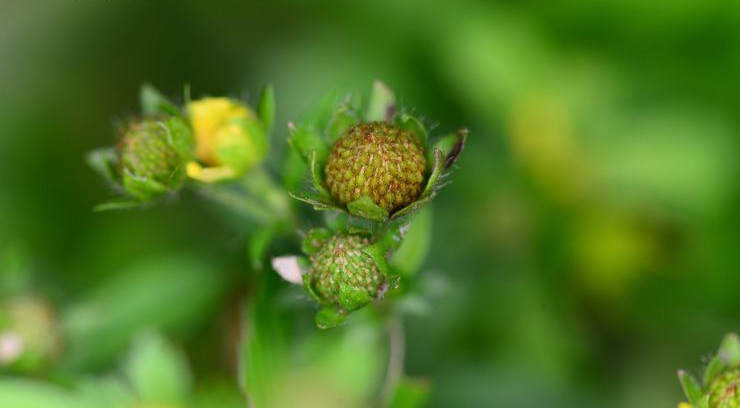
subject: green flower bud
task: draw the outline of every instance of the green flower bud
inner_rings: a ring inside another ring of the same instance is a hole
[[[369,196],[373,202],[390,213],[415,201],[421,193],[426,169],[426,160],[419,139],[412,133],[384,122],[372,122],[350,127],[341,138],[334,143],[325,167],[326,183],[335,199],[345,205],[357,200],[364,196]]]
[[[333,107],[328,104],[313,121],[302,124],[289,124],[289,143],[305,162],[311,178],[312,190],[294,191],[290,193],[293,198],[306,202],[318,210],[332,210],[344,212],[359,219],[382,222],[405,218],[418,211],[431,201],[442,186],[442,181],[453,166],[463,150],[468,133],[466,128],[431,141],[423,121],[396,106],[394,93],[386,86],[377,80],[366,106],[359,105],[347,99]]]
[[[375,261],[368,253],[364,252],[371,244],[368,238],[360,235],[338,234],[333,236],[327,241],[310,257],[310,261],[312,269],[310,273],[304,276],[304,280],[323,303],[337,305],[347,312],[356,310],[366,305],[380,293],[385,282],[385,277],[378,267]]]
[[[679,371],[678,376],[689,403],[680,403],[678,408],[740,408],[740,338],[735,334],[728,334],[723,341],[716,356],[712,358],[705,369],[701,383],[684,371]]]
[[[339,233],[332,235],[326,230],[318,229],[310,232],[304,241],[303,249],[309,256],[310,270],[303,275],[304,286],[311,296],[325,307],[316,316],[317,325],[321,328],[328,328],[340,324],[350,312],[357,310],[382,296],[389,286],[389,280],[386,275],[387,267],[384,260],[381,247],[374,243],[366,235]]]
[[[0,370],[7,368],[15,371],[28,372],[36,372],[50,363],[58,356],[61,346],[61,334],[55,314],[51,306],[43,299],[38,297],[24,296],[5,301],[0,307]]]
[[[132,196],[142,201],[148,200],[165,193],[175,191],[181,187],[185,179],[185,166],[189,157],[192,146],[192,134],[186,124],[179,118],[173,117],[166,120],[147,119],[139,122],[132,123],[125,131],[118,147],[120,180],[125,191]]]

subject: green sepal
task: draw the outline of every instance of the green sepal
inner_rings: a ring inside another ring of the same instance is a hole
[[[117,180],[116,169],[118,165],[118,157],[115,149],[111,147],[106,147],[93,150],[86,155],[86,161],[90,167],[107,181],[113,184],[119,184],[119,180]]]
[[[327,125],[326,134],[330,142],[334,142],[340,139],[350,127],[357,124],[360,120],[353,111],[352,107],[348,104],[343,104],[338,108],[337,108],[329,121]]]
[[[134,175],[129,170],[124,169],[122,173],[122,185],[128,194],[142,201],[147,201],[152,199],[159,195],[166,193],[170,189],[165,185],[154,180]]]
[[[678,370],[678,377],[684,391],[685,395],[691,404],[699,404],[702,398],[703,394],[701,387],[694,377],[682,370]]]
[[[432,171],[427,181],[427,183],[421,195],[422,198],[428,195],[432,194],[442,174],[443,168],[443,152],[438,148],[434,150],[434,155]]]
[[[196,143],[194,134],[188,125],[181,119],[177,117],[172,117],[163,122],[161,122],[168,132],[168,142],[183,160],[188,160],[192,158]]]
[[[717,355],[712,358],[705,368],[704,373],[702,380],[704,386],[708,386],[715,377],[719,375],[727,369],[727,364]]]
[[[265,131],[269,136],[275,121],[275,103],[274,90],[273,85],[269,84],[263,88],[258,102],[257,109],[258,116],[264,127]]]
[[[315,318],[315,322],[318,328],[324,330],[333,328],[338,326],[342,324],[346,321],[347,315],[343,312],[335,308],[323,308],[316,313]]]
[[[364,195],[359,199],[347,204],[347,208],[350,214],[357,217],[369,219],[375,221],[384,221],[388,219],[388,212],[384,209],[376,204],[368,195]]]
[[[426,128],[421,121],[417,118],[409,114],[403,113],[398,121],[398,125],[401,129],[406,130],[413,133],[417,138],[421,144],[422,148],[426,148],[428,141],[428,132]]]
[[[312,151],[316,152],[316,158],[321,167],[325,164],[329,151],[329,147],[320,134],[315,128],[308,126],[295,126],[289,123],[289,129],[290,135],[288,142],[300,155],[307,164],[310,162],[310,154]]]
[[[323,166],[319,162],[318,154],[317,151],[310,151],[308,159],[308,164],[313,184],[317,191],[323,198],[327,200],[331,200],[331,195],[324,184],[324,181],[322,175]]]
[[[434,147],[435,155],[438,148],[442,152],[444,157],[443,164],[444,169],[449,169],[457,160],[464,148],[469,132],[467,129],[463,128],[452,134],[443,137],[435,143]]]
[[[130,199],[120,198],[122,199],[113,199],[97,205],[93,209],[94,212],[100,212],[118,210],[126,210],[135,208],[141,206],[142,204],[141,202]]]
[[[311,298],[317,302],[321,304],[327,304],[326,300],[317,292],[315,290],[313,286],[310,278],[311,274],[307,273],[302,276],[304,288]]]
[[[311,205],[317,210],[326,210],[345,211],[340,207],[336,206],[334,203],[330,202],[319,196],[314,195],[306,193],[292,192],[287,193],[293,198],[302,201]]]
[[[327,241],[331,238],[332,234],[330,231],[324,228],[316,228],[309,231],[304,238],[302,242],[302,251],[307,255],[312,255],[318,251],[324,244]]]
[[[387,261],[386,256],[388,249],[387,244],[383,242],[376,242],[376,243],[365,248],[363,251],[364,252],[373,258],[373,260],[378,268],[383,274],[387,276],[391,275],[392,271]]]
[[[410,216],[423,208],[427,204],[436,196],[436,192],[433,189],[431,192],[425,195],[403,208],[391,215],[390,220],[399,220],[404,217]]]
[[[728,366],[732,367],[740,365],[740,339],[736,333],[730,333],[725,336],[720,346],[718,353],[718,357],[724,361]]]
[[[344,310],[350,312],[362,308],[373,300],[368,293],[364,290],[351,285],[340,283],[338,302],[339,304]]]
[[[142,111],[145,116],[170,115],[181,117],[181,111],[171,102],[165,97],[155,88],[149,84],[143,84],[140,90],[140,103]]]
[[[396,99],[392,90],[385,84],[381,81],[377,80],[373,83],[373,87],[365,117],[366,122],[382,122],[380,121],[390,122],[390,121],[395,113],[396,103]]]

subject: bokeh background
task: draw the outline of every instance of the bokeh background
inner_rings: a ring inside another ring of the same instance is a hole
[[[84,164],[85,152],[115,139],[114,123],[136,114],[139,85],[147,81],[177,99],[188,82],[194,95],[254,96],[264,83],[274,83],[278,105],[277,129],[272,142],[277,156],[284,150],[285,124],[305,113],[331,89],[367,90],[376,78],[394,88],[404,104],[438,123],[441,132],[468,125],[471,135],[452,182],[435,201],[434,236],[423,279],[440,293],[428,314],[408,319],[407,371],[428,378],[433,386],[430,407],[672,407],[682,396],[674,371],[681,367],[697,371],[726,332],[740,329],[740,90],[740,3],[730,0],[648,2],[632,0],[498,1],[248,1],[76,0],[36,2],[5,0],[0,5],[0,248],[5,269],[32,268],[34,289],[52,299],[72,335],[85,340],[65,363],[90,373],[111,367],[137,327],[155,323],[186,348],[201,384],[227,376],[229,357],[212,355],[233,317],[225,312],[243,289],[238,283],[250,269],[243,245],[250,232],[235,226],[200,198],[186,192],[177,201],[142,211],[94,214],[92,207],[110,197],[110,189]],[[107,304],[129,304],[116,321],[105,315]],[[91,313],[98,313],[98,325],[87,325]]]

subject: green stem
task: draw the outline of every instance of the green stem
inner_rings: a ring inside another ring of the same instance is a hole
[[[228,208],[240,215],[253,220],[262,225],[272,225],[287,229],[293,229],[297,224],[296,217],[290,205],[290,197],[272,178],[270,174],[262,168],[258,168],[249,172],[245,177],[240,180],[240,188],[236,188],[232,185],[209,185],[201,187],[198,190],[203,196]]]
[[[276,220],[281,220],[290,225],[296,225],[296,220],[290,204],[291,199],[283,187],[275,182],[270,174],[264,168],[260,167],[249,172],[247,176],[242,179],[242,185],[253,197],[259,197],[273,215]]]
[[[403,376],[405,355],[405,331],[400,317],[391,314],[387,316],[386,325],[386,330],[388,335],[389,349],[389,355],[388,364],[385,381],[381,393],[381,397],[383,402],[383,406],[388,407],[392,401],[395,391]]]

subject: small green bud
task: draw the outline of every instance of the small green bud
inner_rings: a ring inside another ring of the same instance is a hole
[[[370,252],[373,243],[367,237],[357,234],[337,234],[326,238],[324,234],[310,233],[307,239],[312,242],[308,246],[312,249],[309,254],[311,270],[303,276],[304,285],[310,294],[318,301],[324,305],[335,309],[330,320],[326,309],[317,315],[317,321],[320,327],[329,327],[336,324],[321,324],[324,321],[342,322],[335,315],[345,315],[350,312],[357,310],[365,306],[373,300],[381,296],[387,285],[387,279],[380,266]]]
[[[390,213],[415,201],[421,193],[426,169],[426,160],[419,139],[411,132],[383,122],[372,122],[350,127],[342,137],[334,143],[325,166],[326,183],[335,199],[344,204],[353,202],[366,195],[377,205]]]
[[[703,386],[693,377],[683,371],[679,371],[679,379],[684,389],[688,402],[679,404],[679,408],[740,408],[740,338],[735,334],[728,334],[724,339],[715,357],[708,363],[703,376]]]
[[[192,135],[186,124],[179,118],[173,117],[166,120],[147,119],[130,124],[124,133],[121,141],[118,146],[119,168],[121,183],[126,192],[143,202],[165,193],[175,191],[181,187],[185,179],[185,166],[189,156],[189,149],[192,145]]]

